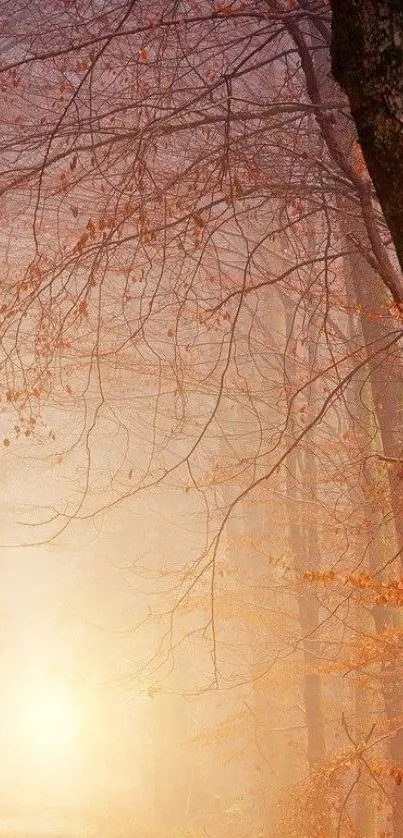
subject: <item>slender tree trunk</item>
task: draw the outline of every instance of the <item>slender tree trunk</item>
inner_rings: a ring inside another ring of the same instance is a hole
[[[382,353],[382,347],[390,343],[391,333],[396,330],[396,323],[386,313],[378,279],[357,251],[349,257],[349,280],[356,302],[359,307],[362,332],[369,356],[378,351],[379,355],[369,362],[369,371],[377,422],[382,443],[383,454],[392,460],[403,458],[403,424],[402,420],[403,400],[402,388],[403,374],[403,362],[397,345]],[[400,563],[403,570],[403,485],[399,467],[391,463],[388,468],[388,477],[390,492],[390,502],[393,514],[398,550],[402,551],[400,555]],[[361,231],[354,228],[353,233],[358,237]]]
[[[156,819],[157,824],[163,831],[168,832],[172,829],[183,829],[186,824],[188,812],[189,775],[190,771],[189,750],[186,745],[187,725],[187,705],[185,699],[178,694],[157,693],[153,699],[154,705],[154,740],[153,744],[155,767],[154,792]]]
[[[263,634],[257,629],[256,618],[262,607],[262,601],[256,597],[256,592],[261,590],[262,577],[267,581],[270,569],[266,565],[266,553],[261,544],[267,537],[267,523],[259,505],[246,500],[238,505],[237,515],[230,518],[227,527],[227,533],[230,539],[230,564],[236,567],[246,594],[245,598],[250,604],[249,608],[245,607],[243,618],[243,629],[245,633],[245,662],[249,669],[252,719],[256,749],[253,756],[254,764],[259,768],[256,783],[260,788],[262,829],[269,832],[273,829],[278,801],[295,779],[293,764],[287,758],[287,735],[278,728],[278,720],[284,708],[284,696],[279,704],[271,679],[271,672],[266,678],[261,678],[262,666],[262,645],[268,645],[269,624],[263,628]],[[270,593],[265,604],[265,609],[275,608],[274,595]],[[291,688],[285,702],[291,704],[296,700]]]
[[[316,516],[314,504],[306,511],[300,491],[301,485],[314,501],[317,496],[317,474],[315,458],[311,451],[302,450],[297,453],[295,449],[287,457],[286,472],[286,486],[289,542],[297,579],[296,595],[304,661],[303,689],[307,737],[307,759],[310,773],[312,777],[326,762],[326,748],[325,721],[323,702],[322,677],[315,669],[321,659],[321,649],[318,629],[320,621],[319,603],[313,590],[300,586],[304,572],[314,567],[319,569],[321,564]],[[331,835],[332,831],[326,799],[317,801],[313,814],[313,835]],[[284,303],[287,340],[291,339],[291,314]],[[297,380],[295,366],[291,359],[288,368],[289,376],[294,387]],[[308,388],[308,420],[314,397],[313,387]],[[309,354],[309,363],[312,363],[314,340],[312,334],[308,340]],[[293,416],[290,420],[291,434],[293,427]]]
[[[382,303],[378,279],[368,267],[358,252],[349,258],[347,265],[349,292],[354,296],[360,312],[360,324],[369,358],[368,363],[369,379],[373,402],[372,423],[369,422],[370,406],[364,411],[361,394],[357,394],[363,441],[362,448],[370,456],[373,450],[373,429],[369,425],[376,425],[385,456],[401,458],[402,454],[401,390],[403,377],[403,367],[401,357],[397,350],[393,349],[390,355],[385,357],[381,354],[379,360],[370,358],[374,350],[386,342],[393,324],[387,316],[383,319],[379,315],[382,310]],[[380,677],[386,716],[391,732],[389,743],[389,753],[392,764],[403,766],[403,731],[399,729],[403,723],[403,697],[400,685],[399,663],[396,657],[381,663]],[[371,510],[367,517],[372,521],[367,530],[368,552],[371,573],[376,574],[389,561],[393,550],[393,531],[382,517],[382,512]],[[403,551],[403,526],[402,485],[395,466],[391,466],[388,473],[392,518],[398,550]],[[396,619],[389,609],[383,606],[375,605],[372,610],[376,633],[380,636],[387,630],[396,628]],[[403,829],[403,786],[395,785],[392,817],[394,837],[399,838]],[[401,551],[399,560],[402,566],[403,555]],[[389,543],[389,550],[384,548]]]
[[[303,639],[304,671],[304,700],[307,730],[307,758],[310,771],[312,772],[324,763],[326,754],[324,715],[321,676],[313,670],[320,659],[317,633],[319,622],[319,605],[312,591],[300,588],[300,581],[305,571],[313,567],[318,568],[317,534],[314,522],[306,523],[299,513],[300,494],[297,487],[302,475],[298,468],[297,455],[292,451],[287,461],[287,476],[286,481],[289,535],[290,547],[297,578],[297,603],[300,628]],[[308,548],[313,548],[311,553]]]

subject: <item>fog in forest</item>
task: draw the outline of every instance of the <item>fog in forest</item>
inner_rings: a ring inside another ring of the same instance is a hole
[[[138,0],[11,0],[0,4],[0,246],[0,452],[1,486],[0,529],[1,728],[0,837],[156,838],[399,838],[403,833],[403,706],[400,686],[403,589],[402,278],[391,235],[367,169],[346,97],[331,74],[331,10],[326,0],[188,0],[181,2]]]

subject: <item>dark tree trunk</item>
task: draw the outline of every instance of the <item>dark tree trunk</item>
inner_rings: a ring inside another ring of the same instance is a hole
[[[333,75],[347,94],[364,157],[393,239],[400,264],[403,270],[403,38],[403,0],[331,0],[332,12],[332,42],[331,47]]]

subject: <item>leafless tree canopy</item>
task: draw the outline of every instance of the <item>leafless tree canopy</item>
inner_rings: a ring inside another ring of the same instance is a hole
[[[194,697],[214,689],[234,691],[242,703],[240,741],[252,742],[264,781],[258,797],[261,813],[270,777],[268,766],[282,725],[273,725],[273,714],[284,712],[282,689],[291,696],[287,725],[298,730],[293,771],[283,757],[274,782],[281,816],[265,810],[264,830],[277,822],[277,835],[329,837],[400,835],[403,818],[403,707],[398,688],[403,530],[401,485],[403,458],[401,414],[403,284],[401,274],[401,103],[387,122],[389,160],[382,169],[384,119],[373,96],[374,73],[351,46],[361,23],[364,54],[372,3],[357,17],[357,3],[314,0],[155,0],[7,1],[0,10],[1,133],[0,138],[1,249],[0,352],[3,463],[29,462],[38,478],[52,471],[53,488],[5,533],[7,544],[54,544],[68,529],[95,525],[122,510],[154,507],[187,535],[174,550],[163,542],[144,562],[135,554],[132,564],[142,582],[141,597],[158,603],[145,609],[144,624],[158,621],[152,644],[133,666],[133,676],[147,681],[151,699],[162,691],[158,677],[174,677],[186,654],[203,660],[203,671],[174,688]],[[236,836],[248,820],[238,827],[217,818],[212,828]],[[332,711],[327,677],[336,678],[337,713]],[[401,14],[395,9],[394,35],[401,33]],[[375,119],[378,133],[374,151],[371,134]],[[394,76],[400,97],[403,74]],[[277,688],[269,679],[279,671]]]

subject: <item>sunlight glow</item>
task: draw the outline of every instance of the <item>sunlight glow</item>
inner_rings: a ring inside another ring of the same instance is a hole
[[[59,685],[56,686],[52,684],[30,690],[25,696],[20,708],[20,730],[26,747],[36,751],[41,754],[69,746],[78,736],[78,714],[68,690]]]

